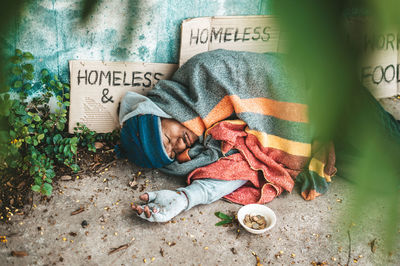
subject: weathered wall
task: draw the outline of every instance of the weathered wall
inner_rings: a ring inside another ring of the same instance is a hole
[[[221,15],[261,15],[270,13],[270,0],[128,0],[101,0],[96,7],[94,12],[85,25],[80,25],[80,0],[44,0],[42,1],[32,1],[31,5],[27,6],[21,21],[15,21],[10,35],[4,39],[11,54],[17,48],[30,52],[35,55],[37,68],[47,68],[51,71],[59,74],[64,81],[68,81],[68,60],[73,59],[116,61],[136,61],[166,63],[178,63],[180,25],[183,19],[194,17]]]

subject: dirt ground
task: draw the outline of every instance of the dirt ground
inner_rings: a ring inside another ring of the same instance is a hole
[[[352,226],[340,219],[346,212],[349,201],[349,196],[354,188],[350,183],[340,178],[335,179],[328,193],[310,202],[304,201],[297,192],[282,195],[267,205],[277,214],[277,225],[272,229],[263,235],[252,235],[236,225],[229,227],[218,227],[214,224],[220,220],[214,214],[217,210],[225,213],[236,212],[241,206],[223,201],[218,201],[213,204],[196,207],[178,216],[171,222],[163,224],[153,224],[137,218],[130,209],[131,202],[137,202],[142,191],[165,189],[172,189],[185,184],[184,180],[165,175],[155,170],[138,169],[124,160],[119,160],[99,174],[75,176],[73,180],[59,182],[50,201],[42,204],[39,196],[35,195],[32,210],[28,216],[14,216],[9,223],[0,225],[0,232],[7,237],[7,243],[0,243],[0,260],[2,265],[137,265],[141,264],[168,265],[257,265],[257,257],[263,265],[313,265],[344,265],[349,261],[351,265],[395,265],[400,259],[400,247],[399,242],[390,255],[383,250],[381,232],[379,226],[382,222],[382,216],[371,216],[366,212],[365,226],[356,224]],[[12,251],[25,251],[27,256],[19,257],[11,256]],[[376,203],[379,210],[385,208]]]
[[[164,189],[174,189],[185,184],[185,180],[165,175],[156,170],[140,169],[123,160],[117,160],[105,167],[72,176],[71,180],[59,180],[49,201],[44,202],[39,195],[34,195],[32,205],[25,207],[24,211],[28,215],[14,215],[9,222],[0,224],[0,236],[5,236],[0,243],[0,265],[212,265],[257,265],[257,261],[264,265],[383,265],[397,265],[400,260],[400,228],[397,227],[395,247],[389,252],[383,248],[383,237],[385,206],[381,203],[373,200],[360,214],[364,223],[360,224],[344,219],[350,217],[351,196],[356,186],[339,177],[335,177],[328,192],[312,201],[304,201],[296,190],[292,194],[284,193],[266,206],[274,210],[277,216],[277,222],[274,228],[262,235],[253,235],[236,225],[225,227],[214,226],[220,219],[213,214],[218,211],[226,213],[237,212],[240,206],[220,200],[210,205],[197,206],[187,212],[181,214],[172,221],[164,224],[149,223],[138,218],[130,209],[131,202],[139,202],[138,196],[145,191]],[[370,210],[377,210],[378,215],[372,215]]]

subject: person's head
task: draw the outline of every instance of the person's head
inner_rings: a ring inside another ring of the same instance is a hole
[[[176,156],[191,146],[199,138],[195,134],[180,123],[173,119],[161,119],[157,116],[148,114],[135,116],[125,121],[121,131],[121,145],[116,150],[118,157],[126,157],[135,164],[143,167],[152,168],[159,168],[169,164],[174,160]]]
[[[198,138],[198,136],[182,124],[176,120],[172,119],[163,118],[161,119],[162,133],[162,141],[165,149],[169,157],[173,159],[188,148],[191,147]]]

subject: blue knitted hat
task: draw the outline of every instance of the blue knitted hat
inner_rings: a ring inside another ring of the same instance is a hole
[[[128,158],[133,163],[139,166],[149,168],[160,168],[174,161],[166,153],[162,140],[162,133],[160,117],[153,115],[147,114],[145,115],[141,115],[135,116],[125,121],[120,134],[120,145],[115,147],[115,152],[119,158]]]

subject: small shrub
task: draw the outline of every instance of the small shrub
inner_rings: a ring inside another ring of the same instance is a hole
[[[8,94],[0,95],[0,105],[9,107],[1,115],[7,118],[9,129],[7,136],[2,135],[9,140],[0,144],[0,171],[8,171],[12,169],[16,174],[29,176],[33,178],[32,190],[50,196],[52,192],[52,180],[55,176],[54,167],[58,164],[62,164],[68,167],[75,173],[80,170],[77,161],[78,146],[85,147],[90,151],[95,152],[94,142],[99,139],[110,140],[115,139],[116,133],[106,134],[97,134],[83,125],[78,124],[75,135],[67,134],[66,129],[68,108],[70,104],[69,85],[59,80],[58,76],[50,73],[46,68],[40,72],[37,82],[33,82],[35,75],[34,66],[29,62],[34,59],[32,54],[17,49],[11,60],[10,83],[11,90],[16,97],[12,97]],[[55,97],[57,106],[54,110],[50,111],[49,101],[51,97]]]

